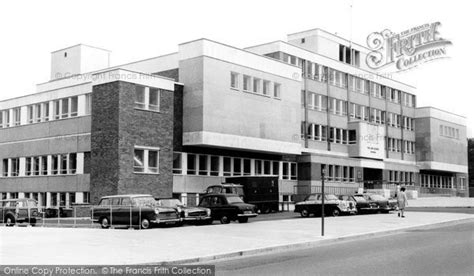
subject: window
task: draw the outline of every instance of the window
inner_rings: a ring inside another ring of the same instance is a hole
[[[85,95],[86,105],[85,114],[88,115],[92,114],[91,113],[92,105],[92,96],[91,94],[87,94]]]
[[[199,175],[208,175],[207,164],[208,156],[206,155],[199,155]]]
[[[246,91],[250,91],[251,89],[251,77],[247,75],[244,75],[243,78],[243,90]]]
[[[280,88],[281,90],[281,85],[278,83],[274,83],[274,87],[273,94],[274,92],[273,96],[276,98],[280,98],[281,97],[281,93]]]
[[[231,72],[231,88],[233,88],[238,89],[239,87],[239,74],[234,72]]]
[[[244,175],[250,175],[251,171],[251,160],[249,159],[244,159]]]
[[[53,155],[51,161],[52,159],[52,174],[55,175],[59,174],[59,157],[61,156],[57,155]]]
[[[173,173],[176,174],[182,174],[182,154],[177,152],[176,152],[174,153],[173,154]]]
[[[13,125],[16,126],[20,125],[21,123],[21,110],[18,106],[18,108],[14,108],[13,111]],[[0,120],[0,129],[1,127],[2,122]]]
[[[197,171],[196,168],[196,155],[194,154],[188,154],[187,163],[187,174],[190,175],[195,175]]]
[[[68,156],[67,154],[63,154],[61,155],[60,156],[60,174],[67,174],[68,172],[67,167],[68,169]]]
[[[71,98],[70,97],[71,105],[70,116],[72,117],[76,117],[78,114],[78,97],[76,96]]]
[[[61,109],[61,100],[56,100],[56,102],[55,100],[53,104],[54,110],[54,117],[53,117],[55,120],[60,119]]]
[[[35,112],[34,121],[37,122],[41,122],[42,116],[42,111],[41,104],[36,104],[35,107]]]
[[[38,176],[40,173],[40,157],[38,156],[32,158],[33,162],[33,175]]]
[[[217,156],[211,156],[210,159],[210,175],[213,176],[218,176],[219,174],[219,157]]]
[[[29,157],[28,156],[25,160],[25,175],[28,176],[32,175],[32,159]]]
[[[231,176],[231,169],[232,171],[231,162],[231,158],[229,157],[224,157],[223,160],[224,161],[223,172],[224,176]]]
[[[154,111],[159,111],[160,109],[160,90],[156,88],[151,88],[150,86],[149,91],[149,102],[148,109]]]
[[[238,176],[242,175],[242,171],[241,160],[240,158],[234,158],[233,167],[233,174],[234,176]]]
[[[257,78],[254,78],[253,81],[253,92],[256,93],[261,93],[261,80]]]
[[[136,84],[135,93],[135,107],[138,108],[142,109],[146,109],[145,96],[145,87],[137,85]]]
[[[41,170],[40,174],[43,175],[47,175],[48,173],[48,157],[46,156],[41,156]]]
[[[157,149],[139,148],[135,148],[134,153],[134,172],[139,173],[146,173],[155,174],[159,173],[159,150]]]
[[[69,99],[67,98],[61,100],[61,118],[65,118],[69,117]]]
[[[270,95],[270,82],[265,80],[263,82],[263,91],[262,91],[264,95]]]
[[[69,157],[69,162],[68,173],[71,174],[75,174],[77,169],[77,154],[75,153],[70,153],[68,157]]]

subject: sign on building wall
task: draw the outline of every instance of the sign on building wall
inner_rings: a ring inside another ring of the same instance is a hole
[[[359,157],[377,159],[384,159],[385,141],[384,137],[385,135],[385,130],[384,126],[382,126],[365,122],[351,122],[348,129],[356,131],[357,140],[356,144],[350,146],[349,151],[350,157]]]

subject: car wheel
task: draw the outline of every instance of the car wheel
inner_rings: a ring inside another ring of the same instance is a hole
[[[5,222],[6,226],[14,226],[15,224],[15,218],[13,216],[9,215],[7,217],[6,215]]]
[[[263,205],[261,210],[263,214],[267,214],[271,212],[271,210],[269,206]]]
[[[31,219],[30,224],[31,226],[35,226],[36,224],[36,219]]]
[[[141,229],[149,229],[150,227],[150,222],[147,218],[143,218],[145,219],[142,219],[141,224],[140,222]]]
[[[332,210],[332,216],[336,217],[340,215],[340,213],[339,209],[336,208]]]
[[[248,221],[248,217],[243,217],[245,218],[240,218],[238,219],[239,223],[247,223]]]
[[[109,219],[105,217],[103,217],[102,219],[101,217],[100,224],[103,229],[106,229],[110,227]]]
[[[300,216],[307,218],[305,217],[309,217],[309,211],[307,209],[302,209],[304,210],[301,210],[300,214],[302,215]]]
[[[225,215],[223,215],[220,219],[221,224],[228,224],[230,223],[230,219]]]

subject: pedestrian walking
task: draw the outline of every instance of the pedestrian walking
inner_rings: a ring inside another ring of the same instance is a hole
[[[407,197],[405,191],[405,187],[402,187],[398,193],[397,196],[398,205],[399,209],[398,216],[404,218],[404,210],[408,203]]]

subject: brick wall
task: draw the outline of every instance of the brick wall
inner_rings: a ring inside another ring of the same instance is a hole
[[[105,195],[136,193],[151,194],[156,197],[172,197],[172,164],[174,95],[172,91],[162,90],[160,100],[160,112],[141,110],[134,108],[135,90],[135,84],[126,82],[114,82],[107,84],[94,86],[92,99],[93,107],[92,121],[91,200],[96,204],[95,200]],[[133,172],[134,146],[160,148],[159,159],[159,174],[137,174]]]

